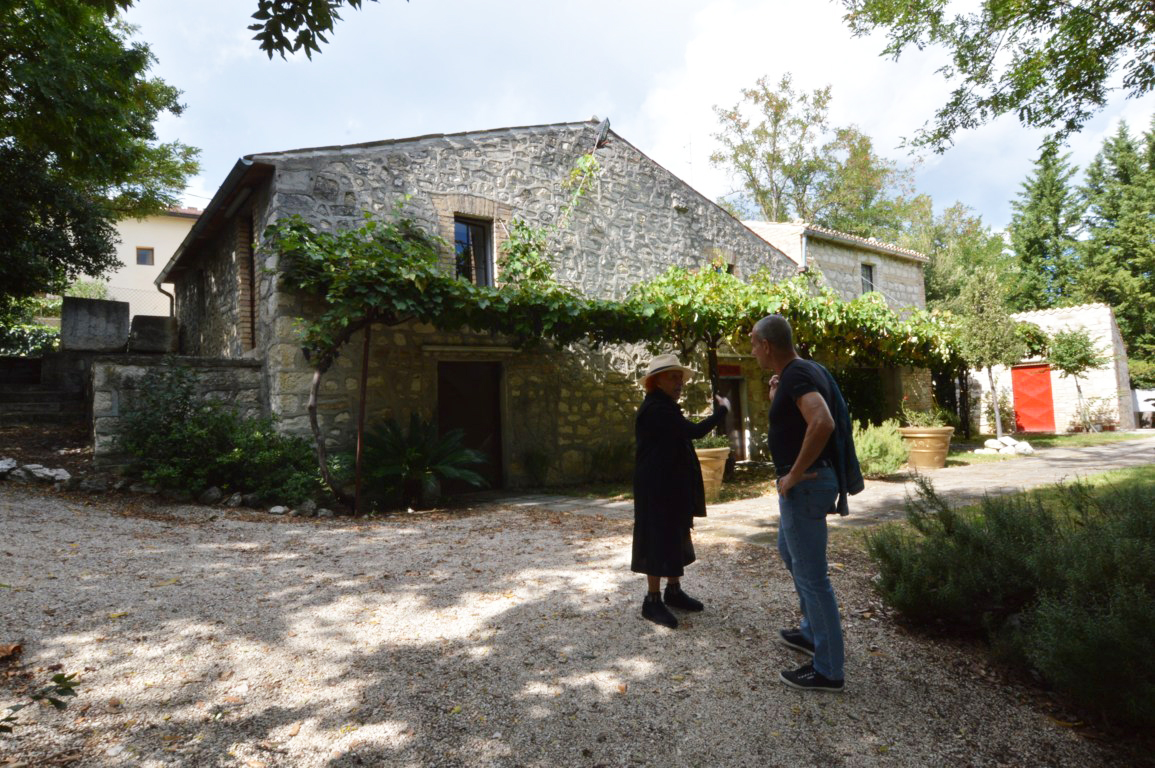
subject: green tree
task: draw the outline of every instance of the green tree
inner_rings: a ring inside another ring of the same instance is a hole
[[[1069,154],[1061,154],[1058,143],[1051,138],[1044,143],[1031,175],[1023,184],[1018,197],[1012,204],[1013,214],[1009,232],[1012,249],[1020,270],[1019,279],[1010,296],[1011,307],[1020,311],[1050,308],[1071,303],[1075,293],[1075,280],[1079,267],[1077,250],[1085,204],[1070,182],[1077,170],[1069,164]]]
[[[1088,168],[1083,192],[1087,200],[1087,237],[1081,244],[1082,269],[1077,277],[1081,300],[1103,302],[1112,306],[1129,356],[1147,359],[1155,357],[1155,199],[1155,124],[1154,120],[1151,129],[1137,142],[1124,124],[1108,139]]]
[[[977,270],[994,270],[1004,275],[1012,273],[1014,267],[1005,251],[1005,242],[1000,234],[992,231],[973,210],[958,202],[936,215],[930,197],[920,196],[914,209],[908,231],[899,238],[901,244],[926,255],[929,261],[924,270],[926,303],[928,307],[934,309],[951,309],[958,300],[970,276]]]
[[[889,41],[882,54],[898,58],[907,47],[945,47],[952,61],[938,71],[955,87],[949,99],[937,112],[933,123],[919,132],[914,143],[942,151],[950,146],[956,133],[984,124],[1004,114],[1015,114],[1024,126],[1053,129],[1059,136],[1080,130],[1087,120],[1100,110],[1116,87],[1129,97],[1139,97],[1155,88],[1155,16],[1149,3],[1132,0],[1085,0],[1078,2],[982,0],[977,9],[967,3],[968,12],[951,13],[949,0],[842,0],[847,12],[844,19],[856,35],[866,35],[882,27]],[[1121,85],[1113,85],[1121,71]]]
[[[1007,310],[1003,285],[999,275],[994,270],[984,269],[974,273],[963,289],[956,306],[960,313],[957,343],[962,357],[973,368],[986,371],[994,403],[999,401],[993,371],[994,366],[1010,366],[1020,362],[1027,353],[1027,345]],[[1005,432],[998,406],[994,408],[996,436],[1001,438]]]
[[[1055,369],[1059,371],[1061,377],[1071,377],[1076,386],[1078,410],[1085,430],[1090,430],[1090,418],[1081,393],[1080,377],[1092,370],[1102,369],[1110,362],[1110,358],[1102,354],[1087,330],[1081,327],[1056,332],[1049,340],[1047,362]]]
[[[789,73],[780,80],[775,91],[765,76],[759,79],[754,88],[742,89],[743,102],[729,108],[714,107],[722,129],[716,136],[724,148],[712,154],[711,163],[732,173],[741,184],[743,198],[730,206],[743,212],[755,208],[765,220],[775,222],[797,219],[863,236],[878,236],[901,228],[906,204],[899,188],[909,185],[910,174],[874,153],[871,139],[853,127],[831,127],[828,118],[831,91],[829,86],[808,93],[795,91]]]
[[[10,314],[15,301],[42,292],[58,293],[83,274],[98,276],[117,266],[114,223],[118,218],[154,213],[176,204],[187,178],[197,170],[196,150],[178,143],[158,143],[153,125],[162,112],[180,113],[179,91],[146,74],[154,60],[146,45],[129,42],[130,29],[84,0],[0,0],[0,179],[0,193],[6,202],[0,211],[0,323]]]

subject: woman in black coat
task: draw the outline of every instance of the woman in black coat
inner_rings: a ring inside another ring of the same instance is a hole
[[[702,611],[703,604],[682,591],[680,582],[685,566],[696,559],[690,533],[694,516],[705,516],[706,510],[701,469],[691,441],[707,434],[724,420],[730,402],[725,397],[716,396],[717,406],[713,415],[698,424],[685,419],[678,404],[685,381],[696,372],[681,365],[674,354],[664,354],[654,358],[648,366],[643,383],[646,395],[635,420],[636,456],[634,480],[634,503],[635,511],[631,571],[646,574],[648,590],[642,609],[643,618],[674,629],[678,622],[667,606],[690,611]],[[668,579],[663,603],[660,579]]]

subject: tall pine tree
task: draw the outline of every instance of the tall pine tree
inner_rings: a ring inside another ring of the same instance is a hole
[[[1068,305],[1074,302],[1076,290],[1075,281],[1078,268],[1078,241],[1085,205],[1070,182],[1077,169],[1069,164],[1069,154],[1061,154],[1057,142],[1050,140],[1044,143],[1031,175],[1023,184],[1018,197],[1012,204],[1014,213],[1009,229],[1011,246],[1019,267],[1018,283],[1010,290],[1008,297],[1011,307],[1019,312]]]
[[[1103,302],[1112,306],[1129,356],[1144,359],[1155,358],[1155,122],[1154,118],[1150,129],[1138,142],[1132,137],[1125,123],[1108,139],[1088,169],[1084,192],[1088,205],[1086,220],[1088,237],[1081,245],[1083,267],[1077,280],[1082,300]]]

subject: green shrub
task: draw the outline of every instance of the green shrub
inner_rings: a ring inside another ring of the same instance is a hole
[[[531,487],[543,487],[546,483],[550,467],[552,463],[552,457],[550,453],[540,448],[528,448],[523,453],[522,461]]]
[[[59,346],[59,330],[53,327],[34,324],[21,324],[4,327],[0,327],[0,356],[37,357],[53,351]]]
[[[1044,551],[1057,536],[1057,522],[1041,509],[1036,498],[1028,496],[986,497],[978,514],[952,509],[924,477],[918,477],[918,496],[907,501],[907,517],[913,532],[898,526],[886,526],[867,536],[867,549],[881,570],[877,586],[883,597],[906,617],[919,623],[944,623],[962,631],[976,632],[999,627],[1007,617],[1023,610],[1037,595],[1031,560],[1033,552]]]
[[[1121,725],[1145,729],[1155,728],[1155,504],[1155,472],[1148,472],[1131,481],[1094,489],[1081,483],[1057,487],[1046,492],[985,499],[978,512],[951,511],[925,480],[920,481],[919,498],[908,505],[909,528],[889,525],[868,536],[867,546],[880,569],[878,587],[885,599],[911,621],[985,633],[1009,658],[1037,671],[1054,687],[1070,696],[1076,704]]]
[[[603,443],[595,446],[591,454],[591,463],[589,476],[590,482],[616,482],[632,477],[635,460],[635,445],[631,442],[621,442],[617,443]]]
[[[440,499],[442,481],[455,480],[477,487],[485,487],[486,479],[468,467],[487,463],[488,459],[483,452],[464,447],[464,430],[454,429],[440,435],[436,422],[425,422],[413,411],[407,431],[403,430],[395,419],[389,418],[369,428],[365,435],[363,459],[363,493],[376,508],[393,508],[397,507],[426,508]]]
[[[700,448],[705,449],[712,448],[731,447],[730,439],[725,435],[711,433],[703,437],[693,440],[693,444],[694,448]]]
[[[312,447],[306,440],[277,434],[270,419],[245,419],[219,403],[198,397],[193,374],[183,367],[150,368],[136,383],[134,402],[120,422],[119,449],[135,459],[131,471],[158,487],[196,493],[214,485],[227,492],[257,493],[262,499],[275,499],[291,505],[317,495],[321,488]]]
[[[896,472],[908,459],[909,449],[901,435],[897,421],[892,419],[883,422],[878,426],[853,424],[853,436],[856,453],[863,475],[868,478],[880,478]]]
[[[1128,365],[1131,387],[1135,389],[1155,389],[1155,358],[1151,359],[1142,359],[1132,358],[1128,361]]]

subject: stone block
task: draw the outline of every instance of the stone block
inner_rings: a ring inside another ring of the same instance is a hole
[[[172,354],[177,352],[178,346],[178,331],[176,317],[138,315],[132,318],[128,343],[129,352],[140,353],[161,353]]]
[[[61,346],[62,350],[87,351],[124,351],[129,338],[130,326],[129,320],[130,303],[124,302],[65,297],[62,304],[61,323]]]

